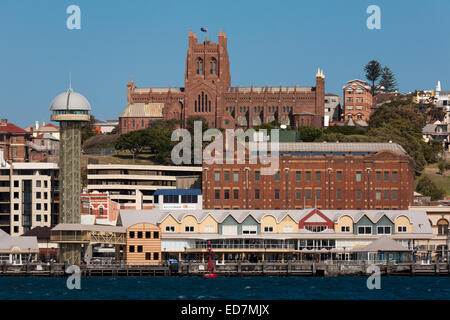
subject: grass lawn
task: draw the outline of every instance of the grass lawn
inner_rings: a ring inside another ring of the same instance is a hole
[[[415,188],[417,184],[420,177],[425,175],[429,177],[435,184],[441,187],[445,190],[447,196],[449,196],[450,194],[450,170],[448,170],[441,175],[438,169],[437,164],[433,164],[426,167],[421,175],[421,176],[415,178]]]

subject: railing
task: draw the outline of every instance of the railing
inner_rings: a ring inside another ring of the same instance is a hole
[[[213,249],[288,249],[295,250],[295,246],[292,244],[284,244],[280,245],[274,244],[212,244],[211,247]],[[195,249],[208,249],[208,245],[206,244],[197,244]]]

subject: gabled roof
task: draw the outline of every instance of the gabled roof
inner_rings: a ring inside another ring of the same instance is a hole
[[[22,236],[33,236],[37,237],[38,241],[40,239],[50,239],[51,228],[49,227],[43,227],[37,226],[39,227],[36,227],[23,234]]]
[[[396,241],[386,236],[383,236],[368,245],[363,247],[354,248],[352,251],[355,252],[370,252],[389,251],[393,252],[404,251],[411,251]]]
[[[119,117],[142,117],[163,118],[163,113],[164,103],[132,103],[134,104],[129,104]]]
[[[6,123],[6,125],[1,125],[0,123],[0,133],[5,133],[22,134],[29,134],[29,132],[19,127],[12,123]]]

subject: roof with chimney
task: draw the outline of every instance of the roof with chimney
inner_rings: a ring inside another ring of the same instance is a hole
[[[8,119],[2,119],[0,123],[0,133],[4,133],[21,134],[30,134],[27,131],[19,127],[12,123],[10,123],[6,120]]]

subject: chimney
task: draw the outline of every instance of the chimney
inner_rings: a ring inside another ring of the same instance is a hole
[[[35,129],[38,130],[39,128],[39,122],[37,121],[35,121]]]
[[[43,120],[43,127],[45,127],[45,120]]]
[[[2,126],[6,126],[7,124],[7,119],[1,119],[1,124]]]

